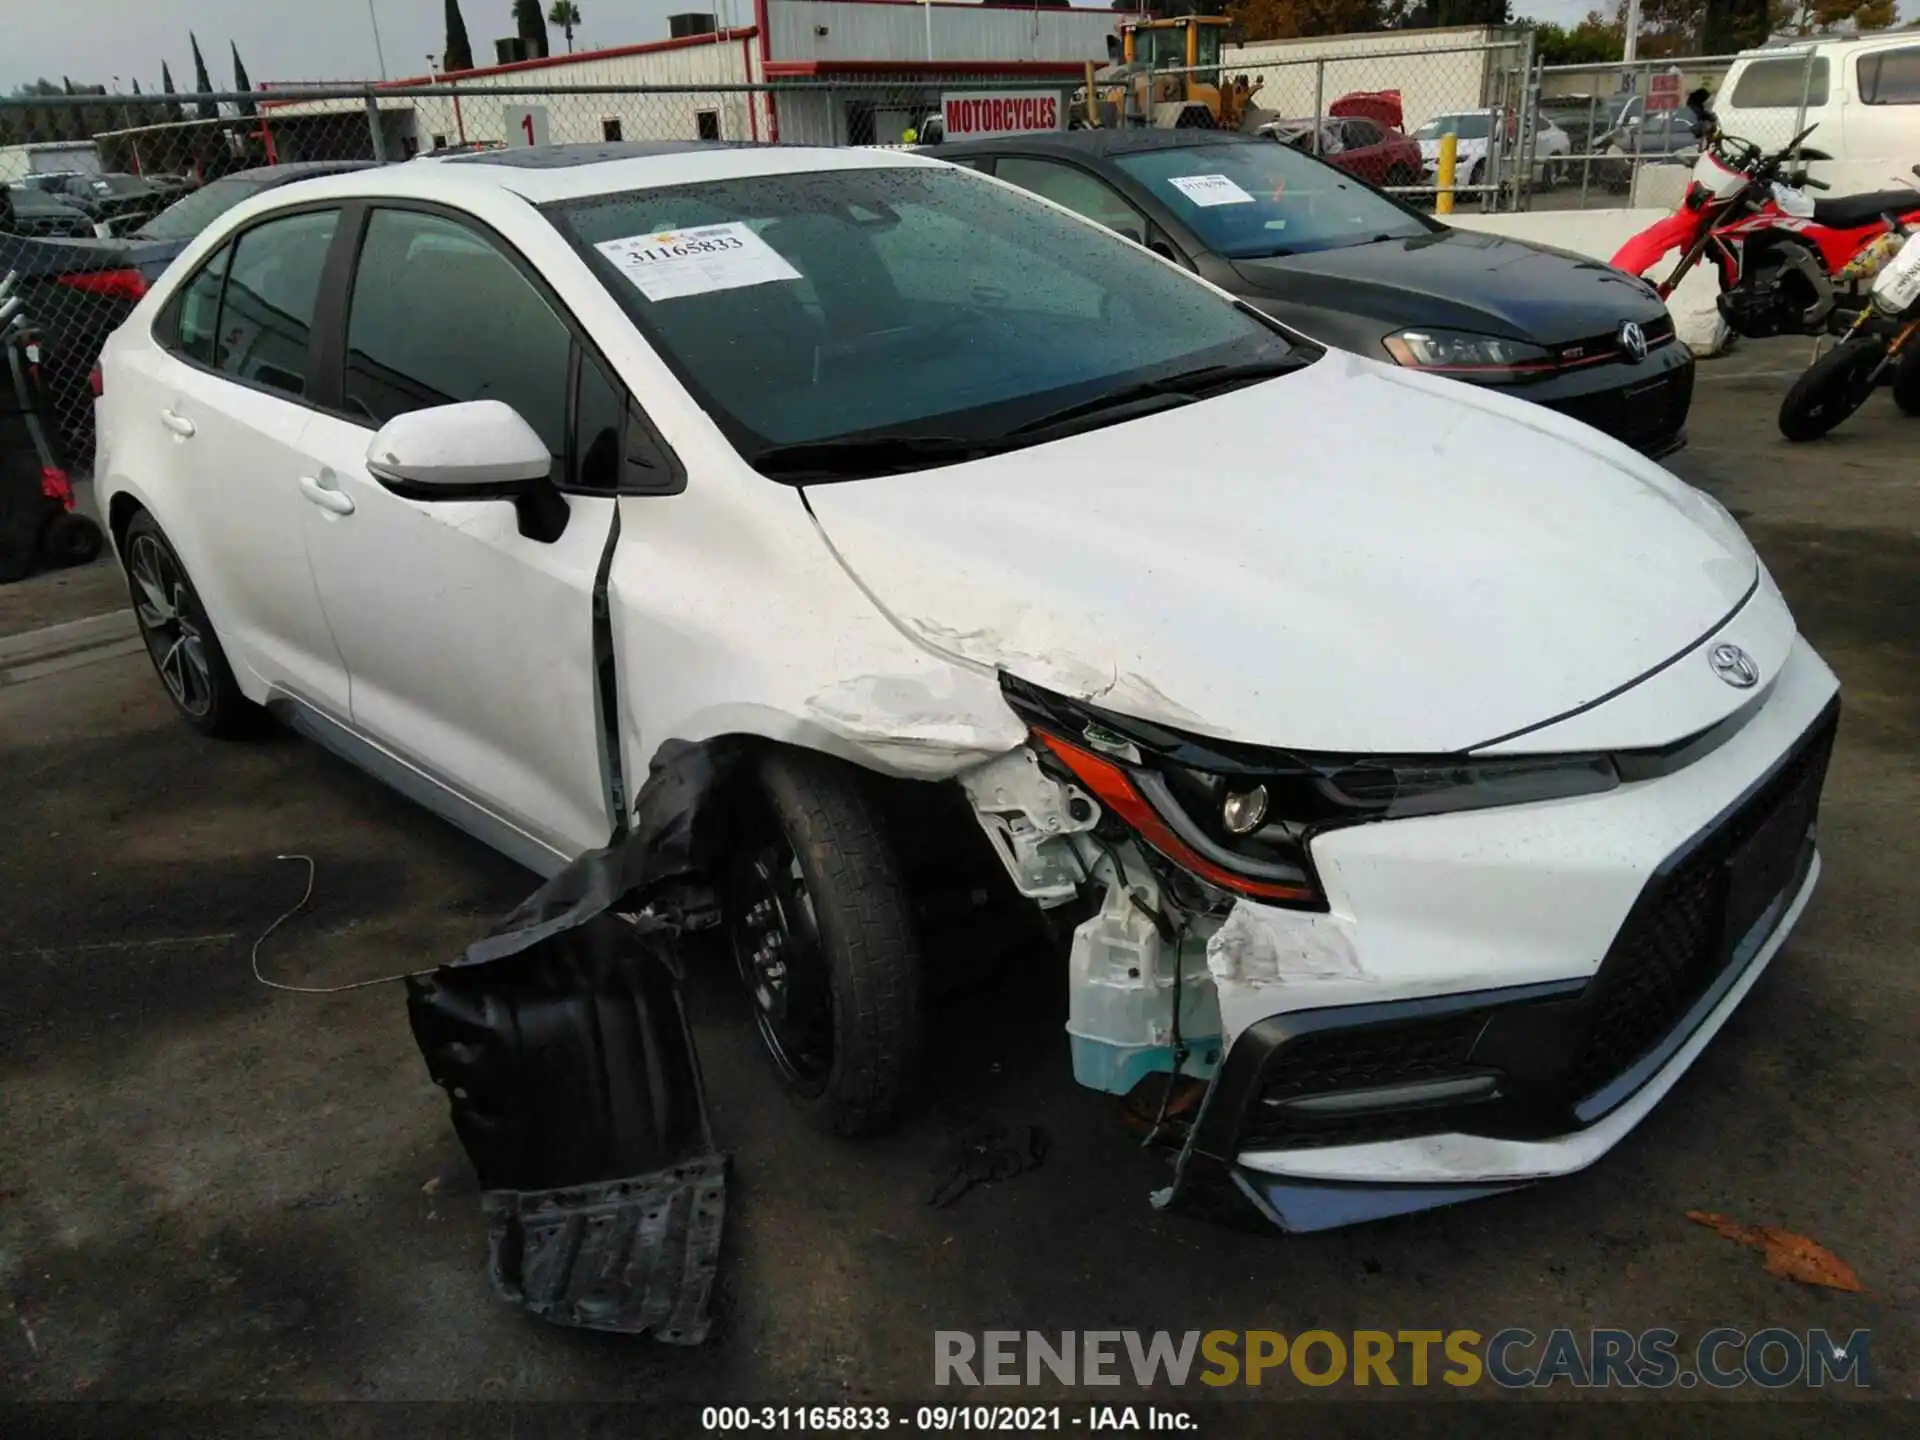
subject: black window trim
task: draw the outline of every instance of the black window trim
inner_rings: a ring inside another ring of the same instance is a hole
[[[303,202],[260,215],[233,230],[174,288],[150,328],[150,338],[174,360],[200,372],[300,408],[321,409],[313,394],[323,373],[315,367],[323,353],[318,342],[329,303],[327,287],[348,221],[349,202],[331,200]],[[233,374],[217,364],[209,365],[181,350],[178,333],[179,316],[186,292],[221,255],[229,256],[215,309],[214,334],[218,337],[233,260],[243,237],[269,223],[330,210],[340,215],[321,274],[320,289],[310,324],[307,357],[307,393],[299,395]]]
[[[456,206],[410,197],[354,197],[323,272],[321,302],[315,313],[316,349],[315,410],[375,434],[366,416],[345,408],[346,335],[354,285],[373,211],[396,210],[429,215],[466,228],[498,251],[521,275],[560,322],[571,340],[565,401],[566,453],[558,458],[563,475],[554,487],[562,493],[605,498],[611,492],[572,484],[577,446],[578,371],[583,357],[594,360],[624,398],[628,420],[622,460],[635,449],[652,449],[658,460],[654,468],[665,478],[662,486],[640,489],[617,488],[611,496],[678,494],[686,488],[687,470],[617,368],[610,362],[572,312],[527,258],[485,220]]]
[[[984,172],[999,178],[998,165],[1005,160],[1034,159],[1048,161],[1076,170],[1105,185],[1142,218],[1146,226],[1142,243],[1183,268],[1197,273],[1198,267],[1194,257],[1208,253],[1206,247],[1185,227],[1177,222],[1170,223],[1164,207],[1150,194],[1129,193],[1134,190],[1145,191],[1116,168],[1113,174],[1106,173],[1076,157],[1036,148],[996,151],[982,157]]]

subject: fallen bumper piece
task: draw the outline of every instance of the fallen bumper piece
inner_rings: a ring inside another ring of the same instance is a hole
[[[716,758],[688,745],[667,750],[640,795],[633,834],[559,872],[460,959],[409,983],[409,1019],[432,1078],[448,1093],[454,1126],[480,1178],[491,1218],[490,1271],[500,1294],[552,1322],[694,1344],[706,1338],[725,1207],[726,1160],[713,1143],[695,1051],[682,1006],[680,948],[697,883],[714,855]]]

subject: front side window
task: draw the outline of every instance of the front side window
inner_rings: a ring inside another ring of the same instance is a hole
[[[1735,109],[1760,108],[1792,108],[1824,105],[1828,101],[1829,67],[1826,57],[1816,56],[1810,62],[1804,57],[1755,60],[1747,64],[1734,86],[1730,104]]]
[[[956,166],[905,166],[738,178],[557,202],[544,211],[576,247],[708,413],[749,461],[774,448],[887,433],[1004,440],[1024,424],[1139,381],[1219,365],[1302,363],[1314,352],[1297,353],[1270,327],[1136,248]]]
[[[210,368],[219,364],[217,333],[219,306],[233,247],[230,243],[223,247],[184,284],[170,305],[173,315],[171,350]],[[160,328],[163,337],[169,327],[163,324]]]
[[[512,406],[558,457],[567,455],[567,381],[572,343],[571,332],[519,269],[492,243],[464,225],[430,214],[380,208],[370,216],[350,299],[344,393],[345,407],[375,429],[400,413],[461,402],[495,398]]]
[[[308,348],[323,268],[339,221],[339,211],[329,210],[285,217],[250,228],[237,240],[219,318],[220,369],[237,378],[300,397],[307,392]]]
[[[1000,160],[995,172],[998,178],[1060,204],[1082,216],[1137,241],[1144,240],[1145,224],[1143,217],[1108,184],[1074,166],[1047,160],[1010,156]]]
[[[1861,56],[1857,62],[1858,87],[1863,103],[1870,105],[1920,105],[1920,46],[1879,51]]]
[[[1146,188],[1217,253],[1239,260],[1315,252],[1384,240],[1422,237],[1437,227],[1373,191],[1352,176],[1286,146],[1251,142],[1215,144],[1139,152],[1117,157],[1118,168]]]

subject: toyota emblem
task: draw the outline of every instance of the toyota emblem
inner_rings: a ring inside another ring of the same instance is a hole
[[[1709,662],[1715,674],[1725,683],[1736,688],[1747,689],[1756,685],[1760,677],[1759,667],[1749,654],[1737,645],[1722,643],[1713,647],[1709,655]]]
[[[1620,347],[1632,363],[1645,359],[1649,350],[1644,330],[1635,322],[1626,322],[1621,327],[1618,337]]]

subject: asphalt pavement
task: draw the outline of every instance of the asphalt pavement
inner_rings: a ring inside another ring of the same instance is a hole
[[[46,636],[42,628],[123,611],[125,593],[106,564],[0,591],[0,1083],[0,1399],[640,1400],[655,1408],[723,1402],[958,1400],[931,1384],[934,1330],[1247,1330],[1671,1328],[1686,1342],[1717,1326],[1872,1333],[1872,1396],[1915,1398],[1920,1236],[1914,1203],[1920,846],[1920,427],[1881,397],[1825,443],[1790,448],[1773,433],[1772,409],[1806,355],[1805,342],[1772,342],[1703,366],[1688,450],[1669,463],[1739,515],[1845,689],[1845,714],[1821,817],[1826,876],[1798,931],[1722,1035],[1646,1123],[1592,1171],[1548,1186],[1401,1220],[1305,1238],[1244,1232],[1157,1214],[1147,1200],[1167,1169],[1122,1123],[1115,1103],[1070,1082],[1058,963],[1037,955],[941,1012],[929,1102],[898,1134],[866,1144],[830,1143],[795,1123],[758,1055],[745,1005],[720,974],[696,974],[688,997],[719,1139],[735,1159],[713,1339],[697,1350],[561,1329],[528,1318],[490,1293],[476,1184],[409,1034],[397,986],[319,998],[270,991],[251,974],[254,942],[302,893],[307,855],[317,867],[313,903],[257,952],[263,974],[310,986],[410,970],[454,954],[532,887],[527,875],[302,741],[212,744],[175,721],[122,616]],[[1865,1294],[1810,1288],[1765,1272],[1759,1255],[1686,1220],[1695,1209],[1816,1239],[1857,1269]],[[1051,1141],[1042,1166],[938,1208],[928,1203],[962,1134],[1030,1125]],[[1112,1399],[1048,1384],[990,1401]],[[1343,1384],[1309,1393],[1330,1403],[1371,1394]],[[1233,1415],[1260,1431],[1278,1422],[1243,1406]],[[1262,1396],[1309,1394],[1284,1378]]]

